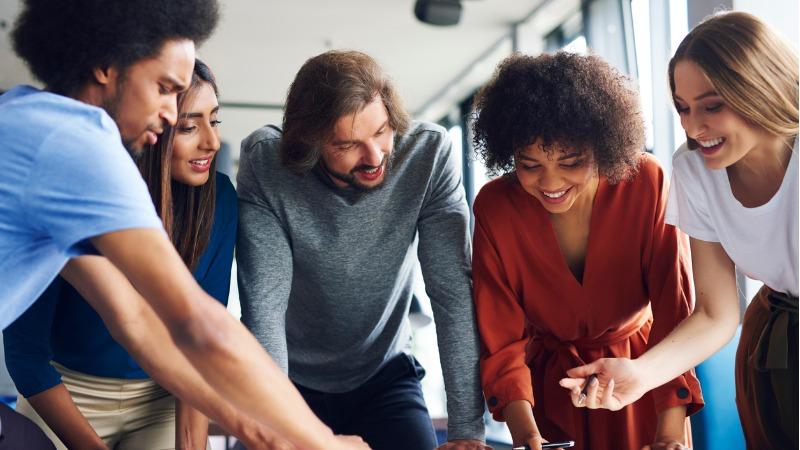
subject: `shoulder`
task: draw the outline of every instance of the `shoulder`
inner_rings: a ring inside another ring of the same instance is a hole
[[[4,104],[9,107],[9,118],[13,120],[25,121],[28,128],[36,127],[41,131],[43,137],[51,133],[58,133],[59,139],[68,137],[100,139],[104,138],[119,140],[119,132],[115,123],[103,109],[71,98],[28,87],[11,91],[5,95],[13,94]],[[59,142],[59,145],[70,145],[71,141]]]
[[[247,159],[276,158],[282,135],[282,130],[278,127],[274,125],[266,125],[254,131],[243,140],[241,146],[241,159]]]
[[[643,153],[640,159],[638,170],[632,182],[636,184],[644,185],[653,187],[656,190],[661,190],[665,183],[666,179],[663,167],[658,159],[653,154],[647,153]]]
[[[408,166],[414,172],[427,173],[436,177],[444,173],[450,173],[461,168],[455,166],[450,137],[446,129],[439,125],[427,122],[413,120],[408,130],[395,138],[394,160],[395,164]]]
[[[703,159],[699,152],[694,150],[689,149],[686,143],[683,143],[674,153],[672,159],[673,172],[702,172],[706,170]]]
[[[219,220],[226,222],[236,219],[238,214],[237,207],[237,196],[236,191],[229,177],[225,174],[221,172],[216,172],[216,182],[215,215],[216,217],[215,222]]]
[[[217,186],[217,191],[216,195],[217,199],[236,198],[235,188],[228,175],[222,172],[218,171],[215,173]]]
[[[610,191],[615,191],[630,201],[638,202],[644,205],[651,205],[659,202],[668,190],[668,179],[660,162],[655,156],[649,153],[642,153],[639,160],[635,173],[629,178],[607,187]]]
[[[474,201],[473,209],[476,216],[483,215],[493,215],[506,209],[511,204],[510,197],[517,188],[517,183],[512,172],[511,174],[501,176],[485,184],[480,190]]]
[[[443,153],[444,149],[449,148],[450,144],[449,134],[445,128],[439,125],[433,123],[421,121],[412,121],[408,130],[401,135],[396,136],[396,147],[399,152],[405,152],[417,153],[421,150],[426,150],[426,152]]]
[[[418,138],[441,139],[445,139],[448,135],[447,130],[440,125],[434,123],[423,121],[412,121],[408,129],[404,134],[404,136]]]

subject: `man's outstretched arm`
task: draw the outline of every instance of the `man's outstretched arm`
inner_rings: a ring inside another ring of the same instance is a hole
[[[266,354],[251,334],[222,307],[199,287],[171,244],[162,232],[152,229],[129,229],[105,234],[91,239],[94,245],[136,288],[166,327],[174,343],[213,389],[234,406],[260,423],[269,427],[297,447],[311,449],[368,448],[359,440],[336,437],[312,412],[289,380]],[[113,335],[125,335],[128,327],[135,328],[126,313],[132,310],[115,296],[99,296],[99,302],[92,305],[106,320]],[[163,376],[151,374],[154,379],[176,395],[213,418],[215,414],[205,405],[199,404],[197,397],[190,389],[182,389],[183,380],[172,375]],[[153,362],[165,369],[173,366],[173,361],[155,358]],[[154,350],[150,348],[127,348],[135,356]],[[75,279],[77,275],[66,273],[70,283],[81,283]],[[109,321],[107,315],[117,315]],[[82,292],[88,300],[93,297]]]

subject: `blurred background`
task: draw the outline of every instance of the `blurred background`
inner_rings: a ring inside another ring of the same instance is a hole
[[[394,79],[412,118],[440,123],[453,135],[454,151],[462,162],[462,178],[469,203],[488,179],[482,164],[474,158],[467,118],[474,93],[490,77],[498,62],[515,51],[535,54],[563,49],[580,53],[591,52],[603,57],[638,83],[647,127],[646,150],[656,155],[669,173],[671,153],[686,139],[670,101],[666,72],[668,60],[687,30],[711,13],[724,8],[751,12],[774,27],[798,49],[798,0],[359,0],[296,0],[292,1],[230,0],[222,2],[222,21],[213,36],[197,53],[216,73],[220,91],[223,148],[217,168],[235,179],[240,141],[261,125],[280,124],[286,92],[298,68],[309,58],[330,49],[357,49],[372,55]],[[698,371],[716,380],[712,387],[705,383],[707,408],[694,419],[695,449],[744,449],[732,396],[734,342]],[[429,372],[423,383],[430,412],[438,429],[446,429],[446,404],[430,306],[420,274],[410,317],[415,330],[413,352]],[[22,83],[38,85],[12,50],[8,35],[20,7],[19,0],[1,0],[0,5],[0,92]],[[504,425],[487,418],[488,436],[499,450],[510,441]],[[0,345],[0,397],[13,404],[16,393],[6,371]],[[740,295],[743,306],[760,286],[740,276]],[[235,317],[240,315],[236,278],[234,272],[229,310]],[[220,436],[213,439],[215,449],[234,445],[234,440]],[[709,396],[719,395],[721,400],[710,402]]]

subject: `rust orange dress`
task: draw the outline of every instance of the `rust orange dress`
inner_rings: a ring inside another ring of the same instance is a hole
[[[688,241],[676,228],[663,222],[668,189],[662,170],[654,158],[646,154],[635,177],[612,186],[601,177],[594,201],[582,284],[573,276],[561,252],[547,212],[538,200],[524,190],[513,174],[490,182],[481,191],[474,204],[475,219],[473,273],[476,312],[482,342],[481,379],[487,404],[496,420],[503,420],[502,410],[513,400],[529,400],[542,436],[547,440],[575,439],[576,449],[607,450],[639,450],[654,439],[658,412],[675,405],[686,405],[688,415],[698,411],[704,405],[699,382],[691,370],[617,412],[573,407],[568,391],[557,384],[568,369],[604,357],[638,357],[690,314],[694,304]],[[688,418],[686,440],[691,445]]]

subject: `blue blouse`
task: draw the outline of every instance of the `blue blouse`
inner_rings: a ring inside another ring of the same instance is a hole
[[[95,376],[125,379],[145,379],[149,377],[121,345],[112,338],[100,317],[70,284],[59,276],[25,313],[3,331],[6,365],[18,391],[26,398],[56,386],[61,382],[60,374],[51,366],[50,361],[54,361],[72,370]],[[236,193],[229,177],[217,171],[216,176],[217,186],[214,219],[209,243],[193,272],[195,279],[207,293],[226,306],[229,293],[231,272],[238,218]]]

